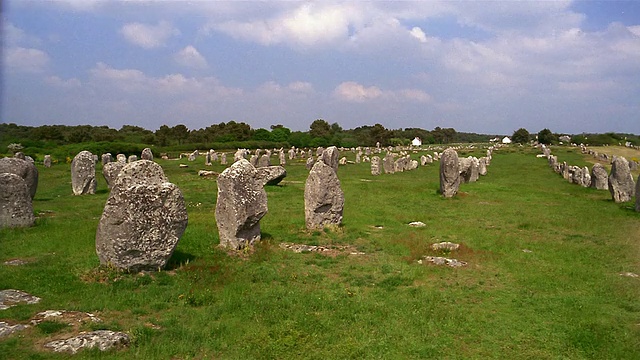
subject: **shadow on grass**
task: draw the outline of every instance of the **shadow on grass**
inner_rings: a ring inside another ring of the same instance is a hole
[[[107,189],[102,189],[98,190],[94,193],[97,194],[104,194],[109,193],[109,190]]]
[[[171,257],[167,263],[165,270],[173,270],[178,268],[183,265],[194,261],[197,257],[191,254],[183,252],[179,250],[175,250]]]

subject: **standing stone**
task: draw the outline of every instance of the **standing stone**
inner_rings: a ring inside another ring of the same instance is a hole
[[[405,169],[406,158],[404,157],[399,157],[394,163],[394,172],[403,172]]]
[[[321,158],[324,163],[329,166],[337,173],[338,169],[339,161],[339,152],[336,146],[331,146],[325,149],[318,148],[318,157]]]
[[[355,158],[355,163],[357,163],[357,164],[361,163],[361,152],[357,152]]]
[[[561,167],[561,173],[564,179],[566,180],[570,180],[570,177],[569,166],[566,162],[566,161],[562,163],[560,169]]]
[[[239,149],[235,152],[234,157],[234,162],[239,161],[237,160],[245,159],[245,157],[248,152],[246,149]]]
[[[376,156],[373,156],[371,159],[371,175],[375,176],[380,175],[381,160],[380,157]]]
[[[239,250],[260,240],[260,219],[268,212],[267,201],[267,196],[261,182],[257,177],[257,170],[245,159],[240,159],[222,172],[217,178],[218,194],[215,213],[220,240],[220,246],[225,248]]]
[[[279,184],[287,175],[286,169],[281,166],[269,166],[265,167],[256,168],[256,179],[262,186],[269,185],[271,186]]]
[[[389,152],[388,151],[382,161],[383,163],[383,169],[385,174],[393,174],[395,171],[395,165],[393,153]]]
[[[49,168],[50,168],[52,163],[50,155],[46,155],[45,154],[43,163],[44,167]]]
[[[478,165],[477,159],[472,157],[465,158],[459,158],[459,168],[461,180],[466,183],[476,182],[479,176]]]
[[[346,165],[347,163],[347,159],[346,157],[342,157],[341,159],[340,157],[338,164],[341,165]]]
[[[82,151],[74,157],[71,166],[72,188],[74,195],[95,194],[96,189],[95,164],[92,153],[88,151]]]
[[[422,166],[426,166],[427,164],[427,157],[424,155],[423,154],[420,158],[420,165]]]
[[[635,192],[636,196],[635,209],[637,212],[640,212],[640,175],[639,175],[636,183],[636,187]]]
[[[200,151],[196,150],[194,151],[188,155],[187,160],[190,161],[195,161],[199,154],[199,152]]]
[[[22,159],[5,157],[0,159],[0,173],[11,173],[20,176],[25,182],[32,200],[35,196],[38,184],[38,171],[34,164]]]
[[[126,163],[127,162],[127,158],[125,154],[117,154],[116,158],[118,162]]]
[[[479,159],[478,164],[478,174],[482,176],[486,176],[487,174],[487,162],[486,164],[487,158],[485,157],[483,157]]]
[[[283,150],[279,151],[279,164],[282,166],[286,165],[286,156],[284,152],[285,151],[281,151]]]
[[[103,166],[108,163],[112,162],[112,156],[110,153],[106,153],[101,155],[101,163]]]
[[[582,181],[581,185],[584,187],[590,187],[591,183],[591,178],[588,167],[586,165],[582,170]]]
[[[253,155],[250,156],[249,161],[252,166],[257,167],[258,165],[258,155],[253,154]]]
[[[226,165],[227,163],[227,157],[226,153],[222,153],[220,156],[220,161],[221,165]]]
[[[311,170],[315,161],[313,161],[315,160],[311,157],[307,159],[305,166],[307,170]]]
[[[132,162],[138,161],[138,159],[137,155],[130,155],[128,158],[127,162],[130,163],[134,163]]]
[[[218,153],[213,150],[210,150],[210,155],[211,159],[210,159],[212,163],[215,162],[219,161],[218,158]]]
[[[448,147],[442,154],[440,160],[440,192],[445,197],[453,197],[458,191],[460,183],[460,178],[458,154],[454,149]]]
[[[591,173],[591,182],[590,187],[601,190],[608,190],[608,175],[607,171],[603,165],[597,162],[592,168]]]
[[[28,227],[33,225],[35,220],[32,205],[32,200],[26,182],[21,176],[11,173],[0,173],[0,228],[11,227]]]
[[[288,154],[289,160],[293,160],[294,159],[296,154],[296,150],[295,147],[292,147],[288,152]]]
[[[628,162],[624,157],[615,157],[612,163],[611,172],[609,176],[609,182],[608,187],[613,199],[617,203],[630,201],[634,195],[635,191],[635,184],[629,169]]]
[[[268,154],[264,154],[260,156],[257,162],[257,167],[264,167],[271,166],[270,162],[270,158]]]
[[[109,265],[130,271],[157,270],[165,267],[186,227],[188,220],[183,195],[177,186],[169,182],[160,165],[148,160],[141,160],[126,165],[120,172],[114,184],[106,204],[96,232],[96,251],[102,265]]]
[[[141,156],[140,158],[144,160],[154,161],[153,160],[153,154],[150,148],[147,147],[142,150]]]
[[[22,152],[19,151],[14,154],[14,158],[20,159],[22,160],[26,160],[26,155]]]
[[[107,183],[109,189],[112,189],[113,185],[114,185],[118,175],[122,169],[127,164],[120,162],[111,162],[104,165],[102,169],[103,175]]]
[[[329,226],[339,226],[342,222],[344,202],[344,194],[341,188],[339,179],[332,167],[328,165],[323,161],[317,161],[313,166],[306,181],[305,186],[304,198],[305,202],[305,221],[307,229],[317,229]]]
[[[206,166],[210,166],[212,165],[211,161],[211,157],[210,152],[207,152],[205,155],[205,164]]]

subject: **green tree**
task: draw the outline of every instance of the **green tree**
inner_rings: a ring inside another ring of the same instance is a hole
[[[183,144],[187,139],[189,136],[189,130],[186,126],[182,124],[179,124],[171,128],[171,137],[179,143],[177,144]]]
[[[291,130],[287,128],[282,125],[278,124],[279,125],[271,125],[271,135],[272,141],[279,142],[288,142],[291,134]]]
[[[317,119],[310,125],[310,129],[309,133],[312,138],[316,138],[320,137],[325,138],[329,138],[331,134],[331,127],[328,122],[322,119]]]
[[[272,139],[271,133],[267,130],[263,128],[258,128],[260,129],[256,129],[253,133],[252,139],[254,140],[258,140],[271,141]]]
[[[365,145],[374,146],[378,142],[383,146],[389,145],[389,140],[391,137],[391,132],[382,125],[377,123],[370,129],[369,136],[370,134],[371,143]]]
[[[538,132],[538,142],[542,144],[546,144],[548,145],[554,143],[557,139],[554,135],[549,129],[546,128]]]
[[[511,138],[512,142],[523,144],[529,143],[530,139],[530,135],[528,131],[524,128],[520,128],[514,132]]]

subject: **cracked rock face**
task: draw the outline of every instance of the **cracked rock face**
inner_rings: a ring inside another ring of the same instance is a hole
[[[88,151],[82,151],[76,155],[72,161],[71,168],[72,188],[74,195],[95,194],[97,184],[95,176],[95,163],[93,154]]]
[[[26,183],[20,176],[12,173],[0,173],[0,228],[28,227],[33,225],[35,221],[32,204],[32,200]]]
[[[130,271],[157,270],[164,268],[175,248],[187,225],[188,219],[183,196],[179,188],[168,181],[160,165],[148,160],[141,160],[125,165],[115,181],[98,226],[96,236],[96,251],[102,265],[110,265]]]
[[[78,335],[68,339],[52,341],[44,345],[44,347],[55,352],[65,352],[74,354],[83,349],[97,348],[101,351],[105,351],[115,347],[128,345],[129,341],[129,336],[125,333],[106,330],[96,330],[98,331],[87,332],[83,332]]]
[[[305,220],[307,229],[320,229],[326,226],[338,226],[342,223],[344,203],[344,194],[341,188],[342,187],[334,169],[323,161],[317,161],[311,170],[305,184],[304,201],[305,199]]]
[[[0,158],[0,173],[11,173],[20,176],[24,180],[31,198],[32,200],[34,197],[37,189],[38,181],[38,171],[34,164],[28,161],[22,159],[5,157],[6,158]]]
[[[220,240],[220,247],[237,250],[260,240],[260,219],[268,212],[266,192],[263,188],[263,179],[259,177],[256,168],[245,159],[240,159],[226,169],[219,175],[217,180],[218,192],[215,214]]]
[[[0,290],[0,310],[7,309],[20,303],[33,304],[37,303],[41,300],[40,298],[19,290],[9,289],[4,290]]]

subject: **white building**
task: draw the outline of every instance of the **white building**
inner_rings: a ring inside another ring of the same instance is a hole
[[[512,142],[510,138],[505,136],[502,140],[502,143],[505,144],[510,144]]]
[[[415,137],[412,141],[412,145],[415,146],[420,146],[422,145],[422,141],[421,140],[419,137]]]

